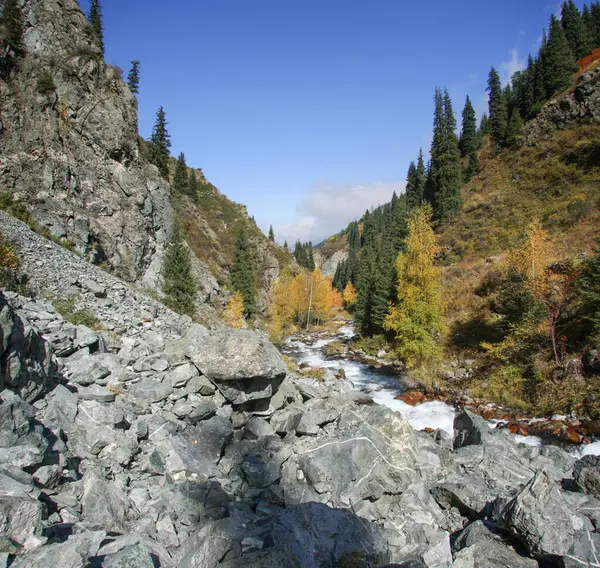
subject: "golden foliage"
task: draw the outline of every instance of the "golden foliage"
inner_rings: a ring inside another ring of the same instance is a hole
[[[4,241],[0,234],[0,270],[6,269],[9,270],[14,271],[18,270],[19,266],[19,260],[12,248],[9,244]]]
[[[222,315],[222,318],[225,324],[231,327],[238,329],[242,328],[244,325],[244,320],[243,316],[244,312],[244,303],[242,295],[238,292],[232,295]]]
[[[343,301],[345,306],[351,308],[356,304],[357,298],[357,292],[354,286],[350,280],[346,286],[343,292]]]
[[[395,334],[398,354],[405,359],[409,366],[414,366],[435,357],[437,350],[437,338],[445,332],[441,296],[441,269],[433,263],[440,249],[431,223],[432,211],[430,206],[424,206],[415,211],[409,219],[409,232],[406,242],[406,252],[399,254],[396,263],[398,281],[397,290],[398,305],[392,306],[390,314],[386,318],[384,327]]]
[[[312,272],[304,271],[295,276],[290,270],[283,271],[275,283],[271,297],[270,312],[271,322],[270,327],[271,337],[277,341],[292,330],[294,323],[308,327],[312,322],[322,323],[328,320],[333,309],[341,306],[342,302],[341,294],[332,287],[331,280],[322,275],[318,268]]]

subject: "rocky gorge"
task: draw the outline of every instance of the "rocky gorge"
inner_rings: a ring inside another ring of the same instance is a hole
[[[211,330],[178,315],[119,280],[13,221],[13,231],[21,234],[21,247],[38,256],[25,255],[33,300],[4,290],[0,297],[1,442],[0,455],[0,562],[12,567],[97,567],[296,566],[470,566],[596,566],[600,465],[594,455],[578,460],[559,448],[520,445],[505,431],[492,430],[484,420],[464,409],[455,416],[452,437],[445,430],[415,431],[400,414],[376,402],[346,379],[338,379],[328,372],[321,382],[289,372],[278,350],[259,332],[234,330],[218,326]],[[94,329],[67,321],[44,296],[44,290],[67,290],[98,318]]]

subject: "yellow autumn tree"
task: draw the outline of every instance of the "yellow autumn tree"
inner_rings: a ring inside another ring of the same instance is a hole
[[[408,366],[414,366],[428,359],[436,358],[438,340],[446,331],[443,319],[443,308],[441,298],[441,269],[435,265],[435,258],[439,250],[437,239],[432,227],[432,209],[428,204],[414,211],[408,221],[409,234],[406,240],[406,251],[398,255],[395,266],[397,274],[397,301],[386,318],[384,324],[385,329],[394,332],[397,352],[406,362]]]
[[[565,310],[569,305],[573,295],[575,283],[581,272],[582,265],[571,262],[553,262],[552,250],[548,237],[539,220],[535,219],[528,227],[526,235],[521,244],[508,252],[505,259],[506,267],[508,271],[518,275],[532,298],[546,308],[547,316],[541,324],[543,331],[549,338],[555,363],[559,366],[563,366],[564,354],[564,347],[559,323]],[[520,330],[512,330],[516,333]]]
[[[244,325],[244,320],[243,316],[244,312],[244,301],[242,296],[238,291],[232,295],[222,315],[222,318],[225,324],[231,327],[238,329],[242,328]]]
[[[272,289],[269,308],[270,320],[269,329],[271,337],[274,341],[279,342],[290,329],[294,318],[294,310],[293,285],[295,280],[295,276],[290,267],[286,267],[281,273],[275,282]]]
[[[357,299],[357,292],[354,286],[351,281],[349,281],[344,289],[342,297],[343,297],[343,302],[346,308],[350,309],[353,308],[356,303]]]

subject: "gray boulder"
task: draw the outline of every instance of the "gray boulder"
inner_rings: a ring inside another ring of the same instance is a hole
[[[579,490],[585,493],[600,497],[600,456],[587,455],[576,462],[573,468],[573,476],[575,487]]]
[[[287,369],[282,357],[275,347],[266,339],[254,332],[246,330],[228,330],[214,332],[201,338],[201,344],[191,344],[186,353],[201,373],[217,384],[226,399],[233,404],[242,404],[246,402],[261,399],[270,399],[285,376]]]
[[[131,508],[130,502],[126,495],[113,483],[107,481],[98,468],[91,468],[85,474],[83,480],[83,493],[81,502],[82,510],[86,523],[93,527],[111,532],[122,532],[126,530],[127,516]]]
[[[56,368],[55,360],[51,356],[50,346],[35,327],[25,318],[18,315],[9,304],[2,291],[0,291],[0,390],[8,388],[20,394],[21,398],[28,402],[34,401],[44,393],[49,379],[54,375]]]

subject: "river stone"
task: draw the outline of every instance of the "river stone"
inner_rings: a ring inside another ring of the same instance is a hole
[[[466,446],[473,445],[479,445],[488,441],[492,438],[493,434],[485,420],[479,416],[474,414],[464,408],[454,417],[454,436],[453,447],[456,449]]]

